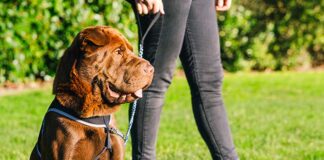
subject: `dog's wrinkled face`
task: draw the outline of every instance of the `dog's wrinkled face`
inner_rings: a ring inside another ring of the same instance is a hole
[[[99,86],[105,99],[106,99],[110,102],[120,103],[133,101],[134,99],[142,97],[142,89],[148,87],[152,79],[153,73],[153,67],[146,60],[139,58],[132,52],[132,48],[128,41],[118,32],[112,28],[100,27],[86,29],[80,33],[81,47],[83,54],[76,66],[81,76],[85,78],[90,82],[97,83]]]
[[[142,90],[149,86],[153,77],[153,68],[148,61],[138,57],[133,53],[130,43],[116,30],[112,28],[103,26],[93,27],[87,28],[80,32],[73,42],[70,54],[74,54],[75,58],[75,62],[64,62],[67,63],[74,63],[71,70],[81,80],[79,81],[92,88],[99,88],[102,99],[107,103],[116,104],[120,104],[126,102],[131,102],[138,98],[142,97]],[[60,78],[55,78],[54,87],[60,84]],[[59,72],[62,66],[64,70],[64,65],[60,65],[57,72]],[[70,72],[68,76],[72,76]],[[62,59],[66,56],[65,54]]]

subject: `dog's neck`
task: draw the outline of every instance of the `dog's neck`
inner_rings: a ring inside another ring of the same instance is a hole
[[[117,111],[120,107],[120,105],[116,104],[107,104],[103,99],[101,96],[101,93],[99,88],[95,83],[92,87],[89,83],[84,82],[83,80],[76,77],[73,77],[70,82],[66,84],[60,84],[57,89],[56,98],[62,106],[72,110],[80,117],[83,118],[87,118],[96,116],[100,116],[109,115]]]

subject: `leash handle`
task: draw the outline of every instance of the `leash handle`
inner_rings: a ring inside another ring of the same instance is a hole
[[[151,29],[160,17],[161,13],[160,12],[156,14],[154,18],[149,25],[144,34],[143,36],[142,33],[142,28],[140,27],[140,23],[138,24],[140,33],[141,35],[141,40],[139,46],[139,57],[142,58],[143,58],[144,45],[144,41],[147,35]],[[129,122],[128,129],[126,133],[126,135],[124,141],[124,145],[126,145],[128,141],[131,128],[132,128],[133,123],[136,110],[137,105],[137,101],[136,99],[133,103],[131,112],[131,116]],[[139,14],[137,14],[137,17],[139,23],[140,21]]]
[[[140,43],[140,47],[142,44],[142,48],[144,45],[144,41],[149,32],[154,25],[157,21],[159,18],[161,14],[162,13],[158,12],[150,23],[144,34],[145,35],[142,35]],[[141,28],[140,27],[140,32],[142,32]],[[138,20],[139,21],[140,21],[139,17]],[[143,50],[142,51],[143,53]]]

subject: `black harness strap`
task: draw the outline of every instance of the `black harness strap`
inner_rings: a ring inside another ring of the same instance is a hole
[[[106,134],[105,146],[104,147],[100,152],[95,158],[94,160],[98,160],[103,153],[105,153],[106,150],[108,150],[110,154],[110,158],[111,157],[113,152],[112,151],[112,146],[110,142],[109,125],[110,119],[110,115],[109,117],[105,116],[103,117],[102,118],[102,119],[104,122],[106,126],[105,130]]]
[[[112,154],[112,148],[110,140],[109,128],[110,116],[108,117],[102,117],[104,122],[106,126],[105,130],[107,137],[106,136],[105,149],[106,147],[111,154]]]

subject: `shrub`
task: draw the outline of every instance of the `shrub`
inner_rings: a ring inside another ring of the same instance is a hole
[[[135,43],[136,34],[136,26],[131,8],[127,3],[122,0],[109,0],[89,1],[79,0],[69,1],[55,0],[51,1],[29,0],[18,0],[16,1],[8,1],[0,2],[0,52],[0,83],[6,80],[15,81],[20,81],[26,77],[29,79],[43,78],[47,76],[52,76],[55,72],[59,57],[60,57],[76,35],[80,30],[88,26],[97,25],[109,25],[117,28]]]
[[[230,11],[224,13],[220,13],[219,18],[223,62],[226,69],[232,71],[240,70],[244,69],[249,70],[264,70],[268,69],[275,70],[283,70],[295,68],[296,66],[319,65],[324,63],[324,27],[324,14],[321,8],[324,7],[324,1],[303,1],[299,0],[277,1],[273,0],[269,1],[243,0],[239,2],[234,1],[234,4]]]
[[[71,42],[74,36],[83,28],[94,25],[110,25],[120,30],[136,47],[137,29],[134,15],[129,4],[123,0],[74,0],[70,1],[56,0],[49,1],[33,0],[18,0],[14,1],[2,0],[0,4],[0,83],[7,80],[16,82],[28,79],[33,80],[39,78],[43,79],[54,75],[59,58]],[[242,0],[238,2],[234,1],[231,10],[218,15],[220,29],[222,58],[225,69],[229,71],[248,70],[283,70],[292,69],[299,66],[314,66],[324,64],[324,23],[324,14],[322,10],[324,1],[291,1],[268,1]]]

